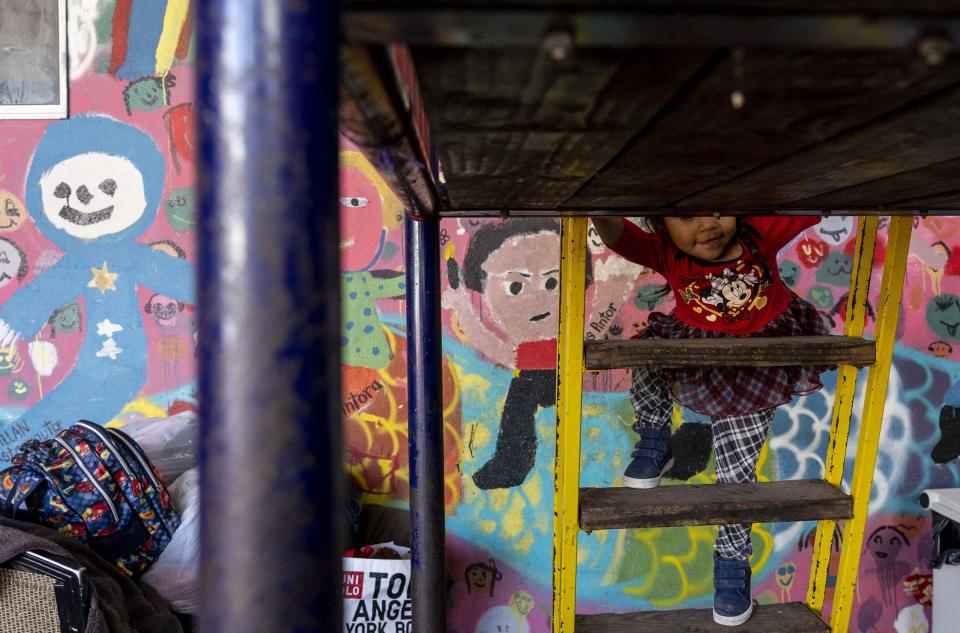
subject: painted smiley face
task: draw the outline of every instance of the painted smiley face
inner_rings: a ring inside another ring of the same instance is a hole
[[[27,214],[23,204],[19,199],[10,192],[0,189],[0,232],[12,232],[17,230],[27,218]]]
[[[798,264],[792,261],[785,260],[779,263],[779,272],[782,280],[788,287],[792,288],[796,286],[799,281],[800,273],[800,268]]]
[[[776,581],[779,586],[785,589],[791,588],[795,580],[796,568],[793,563],[787,563],[778,567],[776,573]]]
[[[534,599],[527,591],[519,591],[514,593],[511,599],[514,607],[519,615],[525,616],[532,611],[534,604]]]
[[[27,262],[25,253],[12,241],[5,238],[0,238],[0,287],[5,286],[15,279],[19,281],[25,277],[27,272]]]
[[[960,301],[960,297],[953,294],[947,293],[932,297],[928,302],[925,315],[928,325],[933,332],[944,338],[956,340],[960,340]]]
[[[945,342],[941,341],[934,341],[928,345],[928,351],[935,356],[939,358],[944,358],[949,356],[952,352],[952,346]]]
[[[854,224],[854,218],[846,216],[833,216],[824,218],[816,227],[816,233],[829,244],[835,245],[839,245],[849,239],[853,232]]]
[[[826,256],[830,249],[828,245],[819,239],[802,238],[796,245],[796,252],[801,263],[804,267],[812,268],[818,265]]]
[[[493,572],[490,571],[481,567],[474,567],[467,572],[466,577],[471,590],[485,589],[493,577]]]
[[[836,251],[832,251],[826,257],[817,271],[816,276],[817,281],[823,283],[840,286],[848,286],[853,267],[852,257],[844,252]]]
[[[12,399],[19,400],[25,399],[29,394],[29,387],[25,381],[19,379],[14,381],[9,385],[8,394]]]
[[[149,300],[145,307],[145,313],[154,315],[159,323],[169,325],[175,325],[177,315],[183,311],[183,304],[167,296],[158,294],[154,294]]]
[[[145,212],[146,203],[143,179],[139,170],[128,159],[96,152],[91,152],[71,157],[57,164],[40,178],[41,196],[44,214],[53,226],[76,238],[92,239],[120,232],[136,223]]]
[[[871,552],[878,563],[885,561],[894,561],[904,546],[909,545],[909,541],[905,535],[897,529],[891,526],[881,526],[875,530],[868,539],[867,545],[867,549]]]
[[[829,309],[835,304],[833,292],[829,287],[823,286],[816,286],[811,288],[807,295],[807,298],[811,303],[820,308]]]
[[[50,319],[50,323],[56,330],[64,332],[71,332],[76,330],[80,327],[81,321],[81,310],[79,304],[73,303],[69,305],[59,309],[54,313]]]
[[[128,114],[134,111],[154,111],[169,103],[169,91],[164,89],[163,83],[165,79],[149,76],[131,82],[124,90],[123,95]],[[172,80],[166,79],[168,87],[174,85]]]
[[[22,366],[22,362],[16,349],[12,347],[0,348],[0,376],[8,376],[13,373],[19,371]]]

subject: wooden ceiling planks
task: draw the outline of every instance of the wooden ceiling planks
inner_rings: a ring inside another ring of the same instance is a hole
[[[740,182],[737,176],[825,140],[890,111],[926,93],[960,80],[960,62],[932,71],[909,54],[873,53],[772,54],[760,51],[734,55],[701,82],[675,109],[662,118],[648,136],[637,140],[621,157],[565,203],[573,208],[652,208],[674,205],[700,191],[708,191],[681,205],[691,207],[706,203],[715,205],[701,208],[728,208],[751,202],[744,197],[790,185],[793,175],[754,181],[752,186],[736,190],[740,197],[722,199],[722,205],[709,195],[710,187],[732,180],[730,187]],[[739,89],[746,99],[740,111],[731,106],[731,92]],[[767,194],[759,204],[770,202]]]
[[[850,131],[792,154],[783,159],[681,201],[677,206],[689,209],[760,208],[809,208],[799,202],[819,195],[827,208],[844,208],[833,201],[832,192],[930,166],[960,157],[960,87],[955,86],[945,93],[884,117],[879,121],[861,125]]]
[[[879,206],[888,207],[910,208],[910,204],[919,204],[919,208],[933,208],[926,205],[937,205],[937,201],[956,200],[960,187],[957,177],[960,172],[960,158],[934,164],[845,188],[837,189],[822,195],[794,201],[792,205],[807,208],[863,209]]]
[[[620,152],[711,57],[708,51],[667,52],[596,50],[580,50],[571,59],[555,60],[540,49],[469,49],[413,48],[413,53],[431,125],[431,133],[441,161],[451,206],[458,209],[519,207],[556,208]]]

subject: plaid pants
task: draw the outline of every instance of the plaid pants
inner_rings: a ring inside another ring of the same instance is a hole
[[[774,416],[774,409],[765,409],[752,413],[735,416],[715,416],[711,418],[716,468],[716,479],[718,483],[748,483],[757,481],[756,467],[771,422]],[[667,384],[661,372],[644,368],[633,369],[630,393],[637,420],[633,427],[635,431],[661,428],[670,424],[673,406]],[[715,543],[715,551],[723,558],[749,559],[752,552],[751,523],[721,525]]]

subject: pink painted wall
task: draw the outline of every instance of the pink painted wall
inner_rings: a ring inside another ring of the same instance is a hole
[[[145,133],[162,160],[142,176],[162,180],[160,196],[142,209],[146,229],[128,238],[131,254],[149,246],[176,260],[195,260],[193,191],[194,181],[192,109],[193,101],[193,66],[189,51],[192,29],[183,10],[190,5],[184,0],[120,3],[126,10],[115,11],[115,2],[100,0],[70,0],[69,5],[69,117],[63,121],[0,120],[3,149],[0,156],[0,260],[23,262],[23,276],[0,277],[0,311],[16,296],[42,295],[43,289],[59,282],[56,264],[82,248],[82,239],[73,247],[58,246],[59,232],[36,220],[44,213],[56,214],[57,208],[33,206],[27,202],[39,185],[27,179],[31,163],[50,153],[42,143],[48,129],[61,128],[72,141],[64,152],[81,154],[97,141],[84,135],[82,123],[86,116],[109,117],[101,120],[111,130]],[[7,461],[12,450],[31,434],[45,434],[94,410],[106,412],[97,422],[163,416],[178,409],[195,407],[195,314],[191,266],[177,264],[183,283],[175,298],[158,293],[147,263],[124,265],[116,290],[105,287],[98,296],[119,301],[110,314],[111,322],[127,319],[130,325],[113,336],[121,349],[138,350],[133,338],[144,338],[143,353],[120,353],[112,361],[139,378],[131,393],[115,395],[90,394],[67,379],[84,370],[78,359],[85,341],[98,339],[98,323],[88,322],[90,295],[84,297],[85,284],[64,291],[47,323],[34,337],[22,332],[20,340],[0,350],[0,421],[0,461]],[[41,428],[21,422],[46,401],[69,388],[75,397],[56,407],[54,424]],[[30,356],[29,345],[37,341],[56,354],[55,367],[40,367]],[[112,251],[102,264],[114,272],[127,255]],[[82,256],[90,260],[90,267],[102,267],[95,246]],[[85,174],[76,170],[63,177],[77,188]],[[125,292],[122,283],[134,277],[137,284]],[[43,309],[27,300],[19,310]],[[126,184],[120,179],[118,197]],[[99,407],[86,406],[96,398]],[[18,316],[0,312],[10,320]]]

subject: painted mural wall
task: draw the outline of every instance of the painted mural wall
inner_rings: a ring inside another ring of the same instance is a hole
[[[462,219],[441,221],[444,342],[443,381],[450,632],[462,633],[544,633],[550,631],[555,407],[554,370],[559,281],[559,226],[555,221]],[[916,218],[899,331],[851,628],[862,633],[920,633],[929,630],[931,609],[931,519],[915,500],[924,488],[960,485],[960,219]],[[352,486],[366,503],[406,507],[410,485],[406,449],[404,304],[402,296],[402,242],[397,203],[369,164],[344,140],[342,151],[341,189],[345,352],[343,406],[347,443],[347,472]],[[579,535],[578,611],[590,612],[707,607],[712,603],[712,526],[642,530],[601,531]],[[673,301],[659,276],[612,255],[590,229],[586,339],[626,338],[642,328],[651,310],[670,311]],[[780,273],[793,290],[815,304],[835,334],[842,331],[857,219],[832,217],[801,235],[781,251]],[[593,374],[585,378],[581,485],[618,487],[635,439],[626,371]],[[824,374],[824,389],[779,408],[760,465],[760,480],[822,477],[836,371]],[[762,603],[805,599],[815,523],[757,525],[754,530],[753,595]],[[708,420],[692,412],[676,410],[674,428],[677,463],[667,484],[712,482],[714,469]],[[876,306],[886,230],[876,256],[871,304]],[[854,454],[856,427],[848,449]]]
[[[193,187],[195,182],[190,0],[72,0],[68,1],[69,81],[69,118],[57,121],[0,120],[0,320],[0,464],[6,465],[14,450],[29,436],[47,436],[80,418],[119,423],[138,417],[160,417],[196,406],[195,384],[194,233]]]

